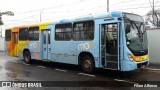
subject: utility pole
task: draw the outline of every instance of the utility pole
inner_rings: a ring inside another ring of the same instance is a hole
[[[42,12],[40,10],[40,22],[42,22]]]
[[[154,7],[154,0],[153,1],[152,13],[153,23],[155,26],[154,19],[154,14],[155,16]]]
[[[107,0],[107,12],[109,12],[109,0]]]

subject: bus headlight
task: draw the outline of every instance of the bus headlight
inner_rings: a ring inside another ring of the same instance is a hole
[[[128,56],[131,61],[140,62],[148,59],[148,55],[140,56],[134,56],[133,54],[129,54]]]
[[[129,59],[133,62],[134,60],[131,55],[128,55]]]

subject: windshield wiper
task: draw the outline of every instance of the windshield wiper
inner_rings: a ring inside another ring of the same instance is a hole
[[[136,22],[131,21],[136,27],[138,31],[138,36],[141,38],[139,38],[141,42],[141,49],[143,50],[144,49],[143,46],[143,36],[142,32],[140,28],[143,23],[140,24],[139,27],[134,23]]]
[[[130,21],[132,26],[133,27],[132,23],[133,23],[138,31],[138,35],[142,40],[140,28],[138,28],[138,26],[134,23],[136,22]],[[133,28],[133,29],[134,29],[135,28]]]
[[[143,43],[144,30],[144,27],[142,32],[140,29],[143,24],[143,23],[142,21],[139,27],[140,32],[142,40]]]

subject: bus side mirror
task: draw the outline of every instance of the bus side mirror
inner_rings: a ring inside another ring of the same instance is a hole
[[[144,29],[144,32],[146,32],[148,28],[146,26]]]
[[[129,33],[130,31],[130,26],[131,28],[130,24],[127,24],[126,27],[126,33]]]

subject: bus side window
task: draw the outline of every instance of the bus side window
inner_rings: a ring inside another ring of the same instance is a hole
[[[19,39],[20,41],[24,41],[28,39],[28,28],[20,28],[19,31]]]
[[[29,30],[29,34],[28,39],[32,41],[38,41],[39,39],[39,27],[30,27]]]
[[[11,39],[11,30],[6,30],[5,33],[5,41],[10,41]]]
[[[64,24],[57,24],[55,27],[55,40],[60,41],[65,40],[63,41],[67,41],[71,40],[72,36],[71,35],[72,31],[71,33],[72,29],[72,24],[71,23],[68,23]]]
[[[90,20],[92,21],[75,22],[73,25],[73,40],[93,40],[94,38],[94,21]]]

